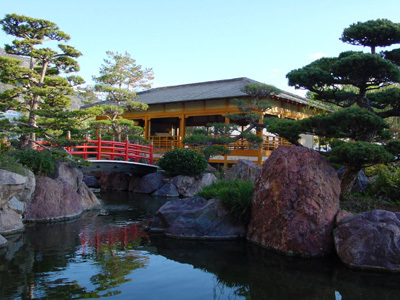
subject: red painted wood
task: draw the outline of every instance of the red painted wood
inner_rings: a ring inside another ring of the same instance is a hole
[[[96,140],[85,140],[84,144],[73,147],[66,147],[65,149],[72,155],[81,155],[85,159],[96,158],[97,160],[104,159],[108,159],[113,160],[117,157],[121,158],[125,161],[133,161],[138,162],[141,160],[149,164],[153,164],[153,145],[147,146],[136,144],[132,144],[127,141],[123,142],[109,141],[103,141],[100,137]],[[37,150],[43,150],[42,148]]]

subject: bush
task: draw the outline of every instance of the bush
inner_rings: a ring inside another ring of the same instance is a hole
[[[254,186],[253,182],[247,181],[243,181],[235,180],[229,181],[221,180],[214,183],[209,186],[204,187],[197,195],[202,197],[206,199],[216,198],[220,199],[222,203],[226,206],[230,213],[236,220],[240,220],[247,224],[250,220],[250,212],[251,202],[253,194]]]
[[[379,198],[385,201],[397,202],[400,201],[400,167],[392,165],[379,165],[374,169],[369,171],[372,174],[376,174],[375,180],[369,184],[364,192],[368,195],[374,197]]]
[[[21,175],[26,176],[28,175],[28,170],[18,163],[16,159],[8,154],[2,154],[4,155],[0,155],[0,169],[6,170],[10,172],[16,173]]]
[[[35,175],[39,175],[46,176],[54,172],[56,165],[56,161],[52,154],[48,151],[40,151],[27,149],[22,151],[15,151],[9,154],[15,158],[17,162],[25,166],[32,171]]]
[[[198,175],[202,173],[206,170],[208,163],[206,159],[199,153],[195,151],[188,149],[174,149],[174,150],[166,152],[160,160],[158,165],[170,175],[172,176],[183,175]]]

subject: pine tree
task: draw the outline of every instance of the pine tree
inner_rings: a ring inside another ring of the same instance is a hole
[[[49,129],[60,130],[66,135],[66,131],[77,126],[77,116],[64,110],[71,104],[69,96],[73,94],[72,86],[83,83],[83,79],[77,76],[72,75],[65,77],[60,76],[79,71],[79,66],[76,60],[82,54],[73,47],[64,43],[70,40],[70,36],[60,30],[55,23],[45,20],[33,18],[15,14],[8,14],[0,22],[4,32],[17,38],[9,45],[5,45],[5,51],[10,54],[28,58],[30,62],[30,67],[23,67],[20,60],[7,57],[0,57],[0,82],[14,86],[0,94],[0,110],[5,111],[11,109],[23,113],[24,117],[18,120],[16,132],[21,134],[19,146],[23,148],[27,146],[32,147],[37,135],[43,136]],[[42,45],[49,42],[59,42],[57,50]]]

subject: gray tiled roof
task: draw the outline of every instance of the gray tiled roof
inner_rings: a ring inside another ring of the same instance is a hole
[[[248,95],[240,90],[246,85],[250,83],[260,83],[256,81],[245,77],[231,79],[188,84],[155,88],[145,91],[136,93],[138,97],[134,100],[147,104],[155,104],[202,100],[228,98],[247,96]],[[309,104],[309,100],[294,94],[283,91],[277,97],[290,101],[307,105]],[[108,101],[104,101],[100,102],[97,102],[90,105],[83,106],[82,108],[100,104],[113,104]]]
[[[135,100],[143,103],[150,104],[166,103],[186,101],[227,98],[248,96],[240,90],[247,84],[252,83],[257,83],[257,81],[243,77],[241,78],[236,78],[232,79],[197,83],[156,88],[137,93],[138,98]],[[304,104],[307,104],[307,99],[283,91],[278,97],[288,100]]]

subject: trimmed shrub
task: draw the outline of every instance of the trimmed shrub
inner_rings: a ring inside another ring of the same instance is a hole
[[[52,154],[48,151],[40,151],[27,149],[22,151],[15,151],[9,154],[16,159],[17,162],[25,166],[32,171],[35,175],[39,175],[46,176],[54,172],[56,165],[55,159]]]
[[[229,211],[232,216],[237,220],[241,220],[247,225],[250,220],[250,212],[251,202],[253,194],[254,186],[253,182],[247,181],[234,180],[230,181],[221,180],[214,183],[209,186],[204,187],[197,195],[202,197],[206,199],[217,198],[224,204]]]
[[[166,152],[160,160],[158,164],[160,168],[167,172],[170,176],[185,175],[198,175],[202,173],[206,170],[208,163],[206,159],[199,153],[195,151],[188,149],[174,149],[174,150]]]

